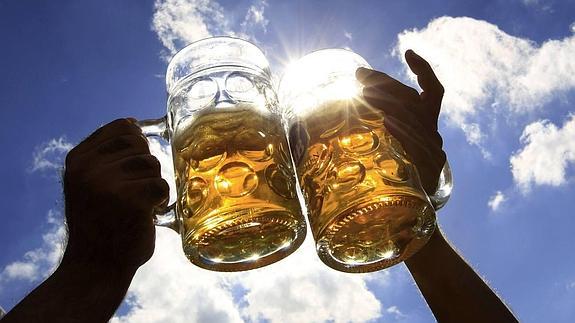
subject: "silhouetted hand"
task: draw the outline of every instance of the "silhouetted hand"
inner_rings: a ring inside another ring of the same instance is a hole
[[[66,217],[68,229],[68,243],[62,261],[54,273],[22,300],[3,318],[1,322],[77,322],[96,323],[108,321],[121,303],[138,268],[150,258],[154,251],[155,231],[153,220],[153,209],[167,200],[169,188],[167,184],[160,176],[160,165],[157,159],[151,155],[145,138],[133,119],[118,119],[100,128],[67,154],[64,178],[64,189],[66,204]]]
[[[364,68],[359,68],[356,73],[357,78],[364,86],[363,95],[367,103],[385,112],[384,123],[386,128],[401,144],[417,168],[424,190],[430,195],[435,192],[441,170],[446,160],[446,156],[442,148],[442,139],[437,130],[437,123],[444,90],[427,61],[422,58],[409,49],[404,55],[410,68],[418,77],[418,82],[423,91],[422,93],[398,81],[384,73]]]
[[[160,165],[157,159],[150,154],[147,141],[133,119],[118,119],[100,128],[67,154],[64,180],[64,188],[66,204],[66,217],[69,233],[68,244],[62,263],[71,262],[80,262],[109,270],[126,271],[132,273],[150,258],[154,251],[155,231],[153,220],[153,209],[167,200],[169,192],[168,184],[160,177]]]

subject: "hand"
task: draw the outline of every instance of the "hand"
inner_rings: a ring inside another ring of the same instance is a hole
[[[446,155],[442,149],[442,139],[437,130],[437,123],[444,91],[443,87],[436,77],[428,62],[409,49],[404,55],[410,68],[418,77],[418,83],[423,90],[421,94],[416,90],[403,84],[384,73],[364,68],[359,68],[356,73],[357,79],[364,85],[363,94],[364,98],[368,104],[380,109],[385,113],[384,122],[386,128],[402,145],[408,155],[417,168],[423,187],[429,196],[435,193],[442,168],[446,160]]]
[[[64,188],[66,207],[66,218],[69,234],[67,246],[62,263],[80,263],[108,270],[115,270],[132,274],[153,255],[155,241],[154,214],[153,209],[167,200],[169,192],[168,184],[160,177],[160,165],[157,159],[150,154],[147,141],[133,119],[118,119],[100,128],[67,154],[64,178]]]

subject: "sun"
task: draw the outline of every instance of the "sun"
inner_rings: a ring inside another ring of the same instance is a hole
[[[278,88],[278,96],[283,107],[289,114],[301,117],[313,112],[320,105],[327,102],[350,100],[360,98],[363,87],[354,75],[359,66],[370,67],[368,63],[358,55],[346,49],[324,49],[310,53],[299,59],[288,64],[285,69]]]

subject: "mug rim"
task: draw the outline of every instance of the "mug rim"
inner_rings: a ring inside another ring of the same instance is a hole
[[[247,60],[245,66],[266,74],[271,74],[269,71],[269,63],[262,49],[252,42],[238,37],[221,35],[219,36],[213,36],[194,41],[184,47],[171,57],[167,66],[166,71],[165,80],[167,92],[170,93],[173,86],[178,83],[179,80],[186,77],[181,77],[176,81],[174,81],[174,68],[178,63],[182,61],[182,57],[194,49],[200,46],[204,46],[206,44],[215,43],[228,40],[231,43],[246,45],[257,50],[265,62],[264,67],[254,63],[248,64]],[[189,73],[188,76],[204,70],[220,66],[241,66],[241,60],[238,59],[236,63],[231,61],[221,64],[215,62],[199,65],[199,68],[194,68],[192,73]]]

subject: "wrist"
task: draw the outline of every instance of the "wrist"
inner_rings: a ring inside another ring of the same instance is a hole
[[[91,259],[88,257],[76,257],[72,255],[66,250],[60,264],[54,274],[65,276],[72,276],[77,278],[79,283],[96,284],[104,281],[108,284],[113,283],[118,285],[116,286],[124,286],[128,287],[137,269],[121,266],[107,262],[101,262]]]
[[[410,271],[416,270],[423,266],[428,265],[433,262],[438,261],[438,256],[442,247],[442,245],[446,243],[445,239],[438,225],[436,225],[434,231],[426,244],[416,253],[409,258],[404,261]]]

